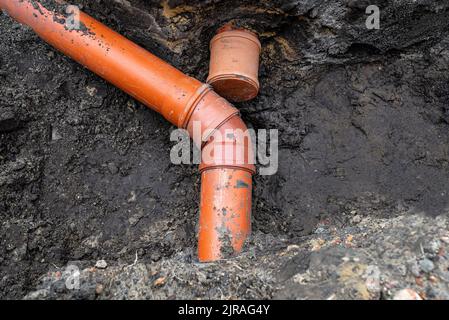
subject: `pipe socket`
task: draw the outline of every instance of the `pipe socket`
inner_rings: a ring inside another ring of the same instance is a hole
[[[261,49],[261,45],[256,34],[245,29],[236,29],[230,25],[226,25],[219,29],[217,33],[212,39],[210,43],[210,58],[209,75],[206,82],[213,86],[215,91],[228,100],[236,102],[248,101],[256,97],[259,91],[258,70],[259,72],[259,58]]]

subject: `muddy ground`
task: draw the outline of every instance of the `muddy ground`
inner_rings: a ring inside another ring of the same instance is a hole
[[[335,0],[263,1],[206,1],[74,0],[82,9],[188,74],[204,81],[208,71],[208,44],[218,26],[231,20],[258,33],[262,43],[259,97],[250,102],[237,104],[247,125],[256,129],[279,129],[279,171],[273,176],[254,176],[253,236],[249,247],[242,256],[223,262],[203,265],[196,262],[196,225],[198,218],[199,177],[196,166],[172,165],[169,158],[171,125],[161,117],[42,42],[31,30],[0,14],[0,298],[7,298],[216,298],[305,298],[384,299],[403,297],[449,298],[449,236],[448,231],[449,189],[449,1],[416,0],[376,1]],[[64,272],[66,265],[76,265],[82,270],[80,290],[66,289]],[[367,30],[365,8],[376,3],[381,9],[380,30]]]

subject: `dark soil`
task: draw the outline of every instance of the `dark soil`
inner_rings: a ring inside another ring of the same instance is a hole
[[[280,129],[279,172],[272,176],[255,176],[253,203],[253,238],[250,248],[275,264],[273,270],[283,270],[282,259],[274,260],[290,243],[301,244],[325,222],[341,229],[351,225],[354,213],[364,217],[388,219],[415,214],[428,216],[424,221],[449,212],[449,2],[428,0],[406,1],[301,0],[297,1],[163,1],[122,0],[106,1],[73,1],[88,13],[188,74],[203,81],[207,78],[210,40],[222,23],[233,21],[258,33],[263,46],[260,72],[261,92],[254,101],[237,104],[246,123],[256,129]],[[179,258],[187,268],[203,269],[195,263],[196,231],[199,197],[199,177],[196,166],[172,165],[169,159],[171,126],[164,119],[41,41],[31,30],[16,23],[5,14],[0,14],[0,284],[0,298],[21,298],[35,289],[42,274],[75,260],[88,267],[103,258],[111,265],[132,264],[136,257],[146,264],[169,268]],[[261,288],[257,295],[235,291],[236,297],[286,297],[275,293],[276,279],[268,285],[262,276],[258,282],[248,282],[247,289]],[[368,30],[365,26],[365,7],[377,3],[381,9],[381,30]],[[194,297],[206,287],[200,280],[189,292],[182,291],[149,297]],[[238,261],[244,265],[260,263],[252,254],[247,253]],[[223,287],[237,285],[241,279],[233,277],[214,284]],[[283,280],[299,272],[302,259],[297,258],[291,274]],[[289,286],[288,297],[300,297]],[[221,272],[219,264],[212,266],[213,272]],[[209,292],[205,297],[221,297]]]

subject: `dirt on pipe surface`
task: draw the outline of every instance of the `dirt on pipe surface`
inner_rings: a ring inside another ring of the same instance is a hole
[[[252,101],[236,104],[245,122],[254,129],[279,129],[279,170],[274,176],[254,176],[252,238],[245,252],[237,258],[210,264],[198,264],[196,251],[200,179],[196,165],[173,165],[170,161],[170,131],[174,129],[166,120],[44,43],[32,31],[0,13],[0,297],[33,299],[192,298],[390,299],[403,297],[425,299],[449,298],[449,34],[449,3],[442,1],[352,1],[348,0],[250,1],[83,1],[73,1],[89,14],[193,77],[205,82],[209,64],[209,43],[218,28],[229,21],[257,33],[262,43],[259,96]],[[367,30],[365,8],[372,3],[380,6],[380,30]],[[67,288],[67,266],[76,266],[81,271],[79,289]],[[40,1],[52,7],[52,1]]]

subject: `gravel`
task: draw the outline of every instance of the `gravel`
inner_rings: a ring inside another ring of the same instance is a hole
[[[449,235],[449,217],[442,216],[435,219],[419,215],[410,215],[387,219],[364,217],[360,223],[342,228],[335,227],[333,233],[325,236],[313,234],[294,244],[257,233],[248,253],[236,258],[216,263],[200,264],[191,261],[191,252],[182,252],[172,257],[149,263],[137,260],[129,264],[115,264],[99,269],[98,261],[93,269],[86,260],[79,276],[80,288],[76,290],[63,290],[61,283],[74,275],[52,268],[43,275],[35,291],[28,293],[26,299],[76,299],[86,297],[98,299],[227,299],[237,298],[250,299],[382,299],[404,300],[445,299],[449,296],[449,245],[442,241],[437,253],[433,254],[433,268],[423,269],[431,260],[421,259],[415,248],[418,243],[430,244]],[[424,273],[415,274],[405,267],[407,261],[413,261],[421,266]],[[273,246],[280,246],[276,254],[267,250]],[[319,249],[314,244],[317,239],[321,239]],[[350,235],[351,243],[336,240],[347,239]]]

